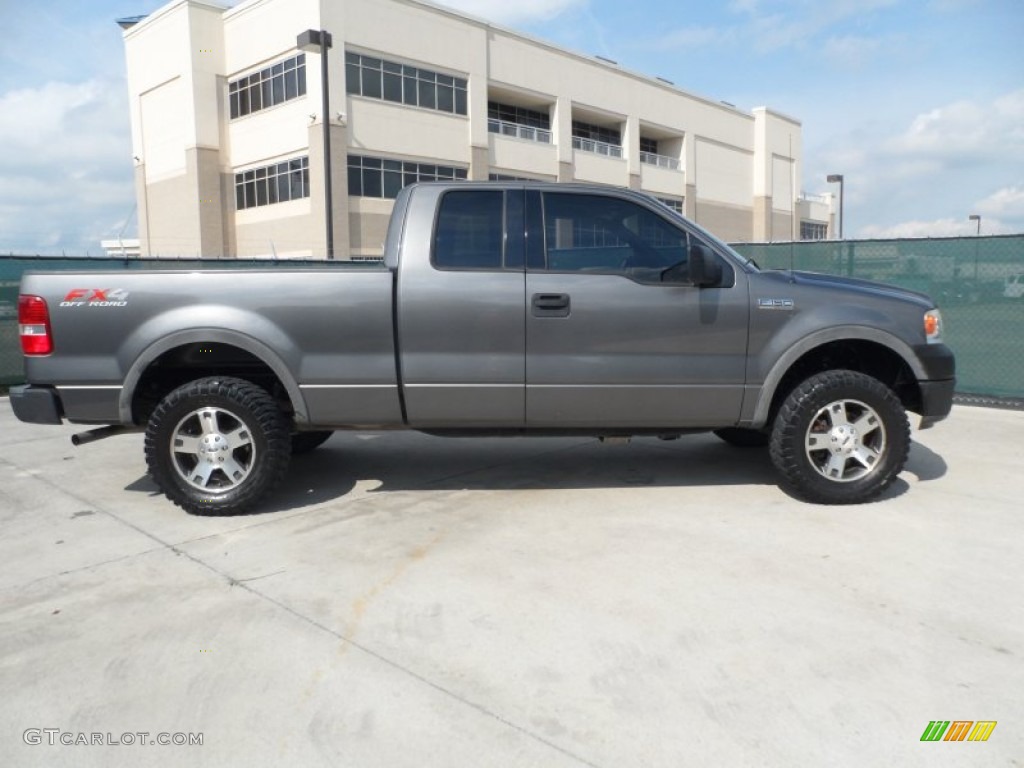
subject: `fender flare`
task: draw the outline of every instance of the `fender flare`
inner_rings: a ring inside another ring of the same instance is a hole
[[[918,380],[927,379],[927,374],[910,345],[893,335],[882,330],[865,326],[839,326],[820,331],[805,337],[787,349],[773,365],[761,386],[752,421],[753,426],[761,427],[766,424],[770,407],[780,383],[783,378],[797,360],[820,346],[837,341],[866,341],[876,343],[887,348],[901,358],[908,366]]]
[[[132,423],[132,402],[137,385],[144,373],[155,360],[168,351],[189,344],[211,342],[231,345],[251,354],[270,368],[284,386],[295,414],[296,421],[308,422],[308,412],[300,388],[287,367],[271,348],[251,336],[228,330],[212,328],[195,328],[175,332],[160,339],[144,349],[132,363],[124,380],[119,399],[119,415],[122,423]]]

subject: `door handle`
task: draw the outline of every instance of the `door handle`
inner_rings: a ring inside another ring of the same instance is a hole
[[[570,313],[571,305],[569,294],[534,294],[531,301],[533,317],[568,317]]]

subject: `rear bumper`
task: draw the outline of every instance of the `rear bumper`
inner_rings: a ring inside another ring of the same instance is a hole
[[[43,424],[61,424],[63,411],[60,399],[56,391],[51,388],[28,385],[10,387],[10,403],[16,417],[23,422]]]

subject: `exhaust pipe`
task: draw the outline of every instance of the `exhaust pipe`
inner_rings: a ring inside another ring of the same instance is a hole
[[[80,446],[116,435],[138,430],[132,428],[118,425],[110,425],[89,430],[84,432],[73,434],[71,437],[71,441],[74,446]]]

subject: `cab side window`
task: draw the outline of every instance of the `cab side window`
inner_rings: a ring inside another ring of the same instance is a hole
[[[503,261],[504,197],[502,191],[459,190],[446,192],[442,199],[436,225],[432,258],[434,266],[439,269],[463,269],[482,270],[501,269]]]
[[[592,272],[619,274],[641,282],[661,282],[663,271],[674,267],[678,270],[686,262],[688,241],[686,231],[671,224],[652,211],[630,201],[599,195],[547,192],[543,194],[545,230],[546,268],[550,271]]]

